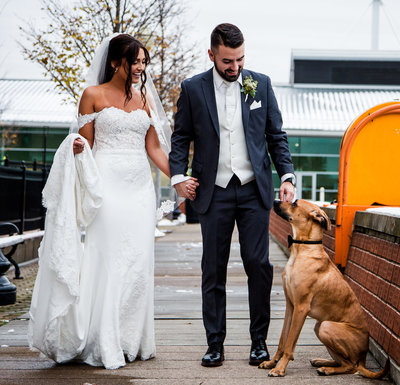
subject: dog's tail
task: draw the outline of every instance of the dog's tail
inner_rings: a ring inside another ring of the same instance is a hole
[[[388,358],[382,370],[378,372],[373,372],[365,368],[366,357],[366,353],[363,358],[359,361],[357,374],[359,374],[364,377],[373,379],[377,379],[381,378],[387,374],[389,370],[390,364],[390,359]]]

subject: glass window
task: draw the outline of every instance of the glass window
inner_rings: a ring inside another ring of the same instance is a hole
[[[45,127],[0,127],[0,159],[2,160],[6,156],[11,161],[21,161],[32,162],[36,160],[38,162],[43,162],[45,156],[46,163],[52,163],[55,152],[58,147],[68,134],[68,128],[61,128],[61,129]]]

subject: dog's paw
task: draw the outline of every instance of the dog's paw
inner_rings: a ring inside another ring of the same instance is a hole
[[[318,375],[323,376],[327,376],[328,374],[325,369],[327,368],[318,368],[316,371]]]
[[[263,369],[271,369],[275,367],[276,366],[276,362],[272,360],[270,361],[264,361],[260,364],[259,364],[258,368]]]
[[[269,377],[284,377],[286,373],[285,372],[285,371],[275,368],[271,370],[270,371],[268,374]]]

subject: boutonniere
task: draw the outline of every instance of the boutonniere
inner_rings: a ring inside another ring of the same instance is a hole
[[[241,92],[242,92],[246,95],[245,100],[246,103],[248,96],[249,95],[254,98],[255,97],[258,81],[253,80],[252,76],[250,75],[248,76],[246,76],[243,82],[243,87],[242,85]]]

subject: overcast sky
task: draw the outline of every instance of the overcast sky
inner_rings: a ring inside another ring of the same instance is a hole
[[[235,24],[243,31],[246,43],[246,67],[270,75],[274,83],[285,83],[289,81],[291,49],[358,49],[367,50],[371,48],[371,28],[372,0],[182,0],[188,10],[187,15],[190,26],[187,37],[188,41],[196,41],[199,48],[199,64],[195,72],[200,72],[210,67],[207,55],[210,34],[215,25],[225,21]],[[2,54],[0,60],[0,77],[13,78],[44,78],[40,65],[25,61],[16,42],[20,37],[18,26],[29,20],[35,25],[46,26],[45,14],[40,10],[41,0],[0,0],[0,47]],[[380,29],[379,48],[383,50],[400,50],[400,0],[382,0],[383,6],[380,12]]]

